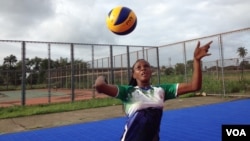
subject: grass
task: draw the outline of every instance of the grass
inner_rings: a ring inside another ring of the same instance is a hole
[[[72,111],[76,110],[101,107],[116,105],[120,105],[121,104],[120,100],[112,98],[97,98],[95,99],[87,100],[63,103],[45,104],[29,106],[19,106],[5,107],[1,107],[0,110],[0,119],[11,118],[27,116],[36,115],[53,113],[62,112]]]
[[[119,100],[114,98],[94,98],[96,99],[85,100],[72,102],[56,103],[48,104],[44,104],[28,106],[20,106],[4,107],[0,107],[0,119],[3,119],[21,117],[28,116],[46,114],[55,113],[71,111],[86,109],[93,108],[103,107],[116,105],[120,105],[123,103]],[[195,96],[195,94],[194,93],[190,93],[185,95],[180,96],[180,98],[187,98]]]

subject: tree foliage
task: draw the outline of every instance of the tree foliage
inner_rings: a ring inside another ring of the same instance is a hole
[[[37,57],[31,58],[27,58],[25,59],[26,81],[28,84],[42,84],[47,83],[48,71],[49,68],[53,70],[65,67],[65,66],[69,66],[71,65],[71,61],[67,61],[69,60],[68,58],[64,58],[62,57],[56,60],[54,60],[46,58],[42,58],[35,56]],[[21,84],[22,68],[22,64],[23,64],[22,60],[17,60],[17,58],[15,55],[11,54],[11,55],[5,57],[2,65],[0,65],[0,85],[6,85],[8,88],[8,85],[16,85],[16,86]],[[81,64],[81,67],[87,68],[88,64],[85,62],[81,60],[76,60],[75,59],[74,64]]]

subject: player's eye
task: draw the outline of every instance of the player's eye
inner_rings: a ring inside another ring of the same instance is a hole
[[[141,66],[135,66],[137,67],[134,69],[139,70],[141,69]]]

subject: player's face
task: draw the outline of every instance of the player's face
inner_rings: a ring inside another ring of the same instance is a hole
[[[149,63],[144,60],[141,60],[137,62],[134,66],[133,71],[134,69],[133,76],[137,81],[144,83],[149,83],[150,81],[151,75],[152,73],[151,68]]]

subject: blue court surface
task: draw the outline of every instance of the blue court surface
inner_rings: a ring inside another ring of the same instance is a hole
[[[162,120],[160,136],[161,140],[162,141],[221,141],[221,128],[222,124],[250,124],[250,99],[243,99],[234,101],[195,107],[172,110],[165,111]],[[126,117],[119,117],[121,118],[116,118],[86,123],[63,126],[50,128],[40,129],[15,133],[0,134],[0,141],[119,141],[120,137],[123,132],[123,128],[126,121]]]

